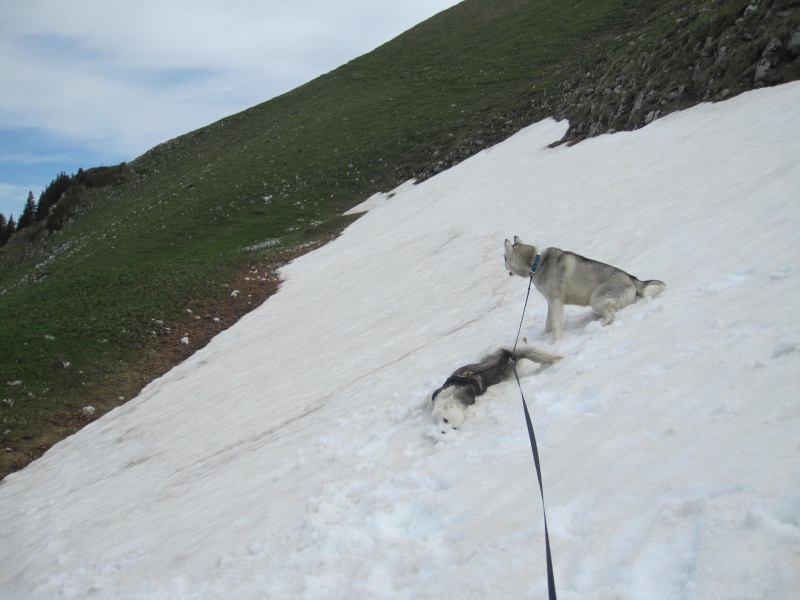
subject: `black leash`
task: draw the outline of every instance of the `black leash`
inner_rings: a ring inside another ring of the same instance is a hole
[[[557,600],[549,538],[544,499],[542,478],[538,450],[532,423],[522,389],[520,379],[516,368],[515,357],[515,352],[521,331],[521,329],[533,279],[533,271],[531,275],[522,315],[511,359],[512,367],[520,392],[531,446],[542,500],[544,525],[546,548],[546,554],[548,585],[548,596],[549,600]]]
[[[512,352],[512,361],[515,354],[516,349],[519,339],[526,309],[528,301],[533,280],[533,275],[531,275],[529,279],[529,284],[525,300],[522,314],[514,346]],[[516,368],[514,365],[514,369],[516,373]],[[521,385],[520,388],[521,391]]]

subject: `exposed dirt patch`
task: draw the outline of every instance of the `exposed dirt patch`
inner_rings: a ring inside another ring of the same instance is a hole
[[[23,439],[22,443],[8,445],[0,450],[0,479],[13,472],[21,469],[44,454],[50,447],[134,397],[149,383],[185,360],[205,346],[219,333],[229,328],[245,315],[262,304],[279,289],[280,283],[277,269],[310,250],[304,249],[274,254],[243,265],[230,279],[221,295],[206,305],[190,302],[182,318],[166,322],[152,322],[153,339],[140,350],[138,361],[123,365],[98,389],[87,389],[85,402],[57,414],[49,419],[51,427],[47,434]],[[95,411],[82,411],[90,405]]]

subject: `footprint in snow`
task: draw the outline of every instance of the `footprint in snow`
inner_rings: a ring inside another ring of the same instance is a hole
[[[774,281],[779,281],[784,280],[788,278],[792,272],[791,268],[787,266],[784,266],[773,271],[769,274],[769,278]]]
[[[707,281],[699,283],[691,288],[690,291],[698,293],[702,295],[714,295],[731,287],[742,285],[751,277],[758,272],[758,268],[743,268],[737,270],[723,278],[716,281]]]
[[[793,336],[782,340],[776,345],[773,351],[773,358],[781,357],[800,350],[800,336]]]

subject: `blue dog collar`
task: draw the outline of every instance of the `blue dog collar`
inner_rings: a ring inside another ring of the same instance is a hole
[[[540,259],[540,255],[538,254],[537,254],[534,259],[533,264],[530,270],[530,274],[531,276],[535,275],[536,271],[537,271]]]

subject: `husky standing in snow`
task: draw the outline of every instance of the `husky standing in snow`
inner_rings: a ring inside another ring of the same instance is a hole
[[[463,366],[453,372],[443,385],[432,394],[433,407],[432,412],[436,425],[442,433],[458,428],[464,421],[466,408],[474,404],[476,397],[483,394],[488,387],[511,378],[513,373],[512,350],[500,349],[483,357],[481,362]],[[523,358],[544,365],[548,365],[563,357],[529,346],[518,347],[513,355],[517,361]]]
[[[560,339],[564,304],[591,306],[594,311],[603,318],[602,326],[606,326],[612,322],[617,311],[633,303],[639,298],[648,298],[657,295],[667,287],[664,282],[656,280],[642,281],[616,267],[556,248],[546,248],[540,254],[535,246],[525,244],[515,235],[513,244],[505,239],[505,266],[510,275],[533,278],[533,284],[549,303],[544,333],[553,332],[553,341]]]

